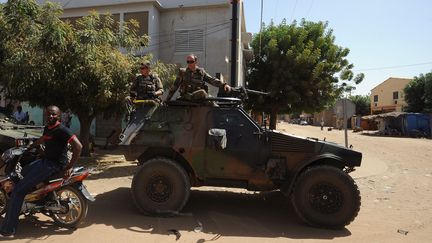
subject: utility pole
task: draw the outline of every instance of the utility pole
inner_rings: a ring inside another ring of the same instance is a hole
[[[348,117],[347,116],[347,98],[345,98],[347,97],[343,98],[343,115],[344,129],[345,145],[346,148],[348,148],[348,140],[347,125],[347,121]]]
[[[238,21],[238,5],[240,0],[231,0],[232,8],[232,22],[231,49],[231,86],[235,88],[237,81],[237,41],[238,35],[237,37]]]

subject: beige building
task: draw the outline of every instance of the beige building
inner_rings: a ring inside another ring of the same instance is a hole
[[[402,78],[395,78],[391,77],[386,80],[372,89],[370,97],[371,101],[371,114],[376,114],[389,112],[396,111],[402,111],[404,106],[407,106],[404,97],[404,89],[408,83],[412,81],[412,79]]]

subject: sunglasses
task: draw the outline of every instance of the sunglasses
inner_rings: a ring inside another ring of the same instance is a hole
[[[148,69],[148,67],[140,67],[141,70]]]
[[[192,64],[196,62],[193,60],[187,60],[188,65],[189,64]]]

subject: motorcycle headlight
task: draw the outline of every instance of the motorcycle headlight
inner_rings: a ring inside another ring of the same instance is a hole
[[[5,151],[1,156],[2,161],[6,162],[11,159],[12,159],[14,155],[13,154],[13,149],[9,149]]]

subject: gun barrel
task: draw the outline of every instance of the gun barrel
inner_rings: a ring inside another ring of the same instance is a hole
[[[267,92],[258,91],[249,89],[245,89],[247,93],[253,94],[264,95],[269,95],[269,93]]]

